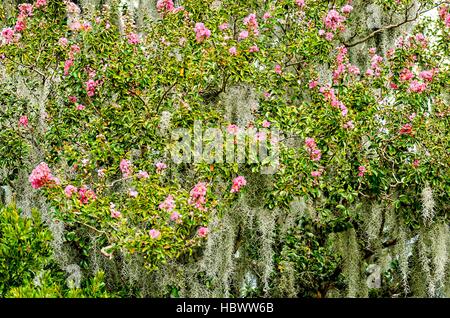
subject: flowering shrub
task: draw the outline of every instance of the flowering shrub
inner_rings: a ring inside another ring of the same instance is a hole
[[[142,256],[147,270],[156,270],[171,261],[186,258],[198,251],[213,233],[210,224],[213,215],[224,215],[252,185],[251,177],[266,168],[266,162],[173,164],[167,157],[175,142],[164,131],[165,112],[171,114],[169,128],[181,127],[191,129],[195,120],[202,120],[211,126],[226,127],[229,134],[239,134],[236,118],[229,118],[222,107],[211,107],[229,88],[243,83],[252,86],[260,107],[251,111],[252,117],[244,126],[275,127],[283,132],[279,164],[270,184],[258,190],[263,205],[270,209],[287,209],[294,199],[299,197],[312,202],[319,216],[315,222],[332,226],[330,232],[359,226],[359,202],[366,200],[391,202],[402,218],[404,226],[416,230],[424,226],[418,195],[426,183],[432,185],[436,200],[436,217],[445,219],[448,211],[449,177],[449,105],[447,100],[449,76],[449,8],[443,5],[439,10],[439,19],[421,27],[420,32],[403,37],[385,54],[367,48],[368,66],[356,66],[349,53],[350,45],[343,40],[354,11],[350,1],[335,1],[332,8],[324,1],[280,1],[271,6],[261,1],[223,1],[220,9],[212,9],[207,2],[187,0],[177,9],[172,1],[158,1],[156,7],[159,17],[149,21],[139,30],[126,20],[120,29],[113,21],[112,12],[118,12],[117,5],[97,13],[91,21],[79,15],[67,20],[66,15],[76,12],[76,6],[71,2],[38,0],[32,4],[21,4],[15,18],[2,26],[0,52],[2,66],[8,74],[19,73],[36,86],[43,83],[52,87],[45,103],[27,104],[20,100],[11,100],[1,87],[1,101],[8,111],[1,110],[0,150],[7,154],[0,162],[3,167],[12,167],[33,148],[39,148],[45,161],[32,167],[29,178],[31,186],[45,195],[54,210],[55,216],[82,238],[87,230],[97,241],[84,244],[86,251],[100,243],[104,257],[111,258],[120,253]],[[325,81],[317,66],[327,64],[332,76]],[[328,257],[333,270],[326,275],[333,276],[336,258]],[[330,250],[316,247],[315,251],[328,255]],[[258,133],[257,141],[265,141],[267,135]],[[319,263],[306,266],[318,271]],[[432,6],[432,1],[423,1],[424,5]],[[302,237],[303,231],[290,236]]]

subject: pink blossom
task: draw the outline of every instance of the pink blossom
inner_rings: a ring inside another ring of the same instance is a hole
[[[28,3],[23,3],[18,6],[20,14],[20,15],[25,16],[32,16],[33,9],[33,5]]]
[[[334,38],[334,34],[330,32],[327,32],[325,35],[325,39],[328,41],[330,41]]]
[[[311,174],[311,176],[316,178],[321,176],[322,172],[320,171],[312,171]]]
[[[305,141],[305,145],[312,161],[319,161],[321,158],[321,152],[317,147],[317,145],[314,139],[312,138],[306,138]]]
[[[203,41],[211,36],[211,31],[205,27],[206,26],[202,23],[196,23],[194,30],[196,34],[196,39],[198,43],[202,43]]]
[[[280,76],[282,72],[282,67],[278,64],[276,64],[274,69],[275,73],[279,74]]]
[[[321,29],[318,31],[319,36],[324,36],[326,32],[325,30]]]
[[[110,205],[110,209],[111,217],[114,218],[120,218],[121,216],[121,212],[117,210],[115,204],[111,202]]]
[[[64,190],[64,192],[67,198],[73,197],[72,196],[75,192],[76,194],[78,190],[75,186],[71,185],[67,185]]]
[[[80,111],[85,109],[85,106],[81,104],[78,104],[76,108],[76,109]]]
[[[167,165],[165,163],[161,162],[158,162],[155,164],[156,168],[156,172],[159,173],[160,173],[167,168]]]
[[[263,95],[266,99],[269,99],[271,97],[271,93],[267,92],[264,92]]]
[[[89,190],[86,186],[82,186],[78,191],[79,199],[81,204],[87,204],[91,199],[92,201],[96,200],[96,195],[94,191],[90,189]]]
[[[419,75],[420,78],[427,81],[431,82],[433,78],[434,74],[435,73],[431,70],[424,70],[426,71],[422,71]]]
[[[247,185],[247,181],[243,176],[239,176],[233,179],[233,183],[231,187],[231,191],[229,192],[234,193],[239,192],[239,191],[243,186]]]
[[[366,171],[366,168],[363,166],[359,166],[358,169],[359,173],[358,171],[358,176],[361,177],[363,177]]]
[[[234,124],[230,124],[227,128],[227,132],[230,134],[235,135],[239,133],[239,128],[238,126]]]
[[[316,148],[317,146],[315,141],[314,138],[306,138],[305,141],[306,148],[307,147],[311,149]]]
[[[208,232],[208,228],[206,227],[200,227],[197,232],[199,237],[203,237],[203,238],[207,236]]]
[[[128,177],[130,176],[132,172],[131,171],[131,162],[129,160],[123,159],[122,159],[120,163],[120,169],[124,177]]]
[[[349,129],[350,130],[354,128],[353,120],[352,122],[351,120],[349,121],[345,123],[344,123],[343,127],[346,129]]]
[[[37,0],[35,4],[35,7],[38,8],[44,6],[48,5],[47,4],[46,0]]]
[[[14,31],[14,30],[8,27],[2,30],[1,34],[7,44],[11,43],[13,41],[15,32]]]
[[[249,50],[250,53],[258,52],[259,50],[258,46],[256,45],[254,45],[250,47]]]
[[[77,102],[77,97],[73,96],[69,96],[68,98],[70,102],[75,103]]]
[[[438,13],[441,19],[444,20],[445,18],[448,14],[448,7],[447,5],[443,5],[443,6],[439,8],[439,12]]]
[[[229,24],[225,22],[226,23],[221,23],[223,24],[219,25],[219,29],[222,31],[224,31],[224,30],[229,28]]]
[[[70,48],[70,53],[73,57],[75,53],[79,53],[81,50],[79,46],[75,44],[73,44]]]
[[[158,12],[167,13],[165,12],[170,12],[174,10],[174,4],[172,0],[158,0],[156,5]]]
[[[229,53],[234,56],[238,55],[237,54],[237,50],[236,47],[232,46],[234,47],[232,47],[229,49]]]
[[[73,31],[77,31],[81,29],[82,28],[82,24],[78,21],[76,21],[72,22],[69,26],[69,29]]]
[[[66,47],[68,44],[68,39],[64,37],[61,37],[58,41],[59,45],[64,46],[62,47]]]
[[[90,98],[91,97],[95,95],[95,90],[98,83],[95,81],[91,79],[90,79],[86,82],[85,82],[87,94]]]
[[[153,239],[157,239],[159,238],[161,234],[159,230],[153,229],[152,228],[149,232],[150,237]]]
[[[416,116],[416,113],[415,112],[413,113],[412,114],[408,116],[408,119],[411,121],[413,121]]]
[[[419,166],[420,162],[418,159],[416,159],[412,162],[414,163],[412,164],[414,168],[417,168]]]
[[[349,64],[347,66],[349,73],[356,75],[360,75],[360,70],[357,66]]]
[[[137,198],[138,194],[138,192],[136,190],[132,189],[130,189],[129,192],[129,196],[135,198]]]
[[[336,10],[332,9],[333,10],[330,10],[324,20],[324,21],[326,28],[336,31],[337,29],[342,27],[342,23],[345,21],[345,17],[341,16]]]
[[[29,177],[29,181],[34,189],[38,189],[44,186],[50,182],[54,180],[54,179],[48,166],[45,162],[41,162],[32,172]]]
[[[410,123],[406,123],[408,124],[403,125],[400,130],[399,133],[402,134],[406,134],[411,135],[412,133],[412,125]]]
[[[176,206],[174,199],[172,195],[168,195],[166,199],[161,203],[158,205],[159,209],[168,211],[169,212],[170,212],[174,210]]]
[[[409,90],[415,93],[421,93],[426,90],[428,84],[419,82],[416,80],[412,80],[410,84]]]
[[[241,31],[238,36],[238,40],[243,40],[247,38],[248,38],[249,34],[248,31],[244,30],[245,31]]]
[[[403,82],[411,80],[414,76],[414,74],[409,69],[405,68],[400,73],[399,79]]]
[[[175,211],[171,213],[170,220],[172,221],[176,221],[180,219],[181,217],[181,215],[177,212]]]
[[[296,5],[301,9],[305,7],[305,0],[295,0]]]
[[[207,191],[206,183],[202,182],[198,182],[193,188],[190,192],[190,197],[188,201],[189,204],[194,205],[197,209],[201,210],[205,210],[204,204],[206,203],[206,198],[205,198]]]
[[[353,7],[350,5],[349,4],[345,5],[344,8],[343,6],[341,10],[344,14],[348,14],[352,12],[353,11]]]
[[[68,59],[70,60],[66,60],[64,64],[64,74],[66,77],[69,73],[70,67],[73,66],[74,63],[72,59]]]
[[[28,125],[28,117],[26,116],[21,116],[19,120],[19,126],[27,127]]]
[[[266,120],[264,120],[262,124],[262,127],[267,128],[271,126],[271,122]]]
[[[130,33],[127,35],[128,41],[128,43],[134,45],[139,43],[140,42],[139,37],[136,33]]]
[[[81,29],[84,31],[88,31],[92,30],[92,27],[90,23],[88,22],[83,22],[81,26]]]
[[[319,82],[317,80],[313,80],[309,82],[309,88],[312,89],[313,89],[318,86]]]
[[[258,28],[259,28],[256,16],[253,12],[252,14],[249,14],[243,21],[244,25],[246,25],[249,31],[253,32],[254,35],[259,35],[259,31]]]
[[[271,13],[269,12],[265,12],[262,18],[264,19],[262,20],[266,20],[270,18],[271,18]]]
[[[366,75],[369,76],[374,76],[375,74],[375,72],[371,69],[367,69],[366,71]]]
[[[25,30],[26,26],[26,22],[22,19],[18,19],[15,25],[14,30],[17,32],[23,32],[21,31]]]
[[[138,178],[141,179],[145,179],[149,178],[149,174],[145,171],[140,170],[137,175]]]

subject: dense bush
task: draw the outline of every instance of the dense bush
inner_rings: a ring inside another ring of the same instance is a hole
[[[439,6],[439,19],[427,20],[384,52],[367,46],[364,57],[368,65],[356,65],[349,52],[358,40],[345,35],[356,17],[348,1],[235,1],[222,1],[216,8],[211,1],[185,0],[179,8],[170,1],[158,1],[157,18],[149,19],[137,30],[130,16],[113,0],[107,8],[80,17],[74,3],[59,1],[38,1],[32,6],[20,5],[17,15],[4,21],[0,49],[4,85],[0,89],[1,116],[0,149],[7,155],[0,157],[0,165],[8,171],[6,179],[14,179],[22,166],[31,163],[29,183],[47,198],[54,218],[64,223],[65,239],[76,252],[75,258],[85,273],[92,273],[94,254],[105,262],[137,259],[151,279],[170,268],[188,266],[203,257],[216,257],[206,252],[231,219],[229,259],[244,245],[261,235],[260,250],[275,248],[274,254],[247,250],[247,258],[266,262],[258,267],[262,274],[256,279],[262,287],[256,294],[270,295],[269,286],[278,284],[284,263],[293,268],[297,296],[325,296],[332,288],[353,290],[361,282],[350,279],[342,249],[333,247],[341,235],[348,235],[364,259],[353,268],[359,273],[374,249],[402,243],[418,236],[423,244],[435,225],[448,225],[450,147],[448,89],[449,81],[449,7]],[[228,133],[237,127],[259,129],[258,137],[279,159],[242,162],[202,161],[175,163],[173,153],[181,154],[178,141],[170,132],[182,127],[195,136],[197,120],[203,122],[203,142],[214,135],[206,128],[227,127]],[[203,268],[193,275],[217,293],[239,295],[240,283],[229,277],[228,268],[222,281]],[[424,254],[429,260],[427,294],[433,296],[444,294],[446,263]],[[291,215],[295,220],[289,232],[277,231],[284,212],[293,214],[291,203],[302,199],[308,206],[306,215]],[[247,215],[235,217],[236,206],[248,199],[258,203],[247,216],[261,227],[245,229]],[[30,262],[8,274],[27,273],[23,280],[29,281],[34,263],[46,257],[45,250],[39,247]],[[411,1],[377,1],[399,15],[410,7]],[[49,277],[39,295],[68,296]],[[434,1],[419,1],[418,15],[438,6]],[[103,296],[99,281],[93,280],[93,291],[79,296]],[[35,295],[30,284],[13,291],[13,295]],[[384,204],[379,215],[366,213],[380,202]],[[403,273],[410,267],[408,255],[398,270]],[[121,284],[110,272],[110,290]],[[8,289],[24,282],[13,275]],[[5,252],[12,248],[17,241],[5,241]],[[273,164],[276,173],[260,177]],[[170,281],[175,290],[184,288]],[[433,267],[442,275],[433,277]],[[278,137],[269,126],[282,132]],[[441,230],[445,246],[447,232]],[[279,268],[272,270],[272,260]],[[408,285],[408,275],[401,278]]]

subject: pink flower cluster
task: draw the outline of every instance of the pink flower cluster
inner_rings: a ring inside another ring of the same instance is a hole
[[[446,26],[446,27],[450,28],[450,17],[449,6],[447,5],[443,5],[439,10],[439,15],[441,19],[444,23]]]
[[[156,6],[158,12],[164,12],[162,13],[169,12],[170,12],[174,10],[174,4],[172,0],[158,0]]]
[[[74,63],[72,59],[69,59],[65,61],[64,66],[64,76],[67,76],[69,73],[70,67],[72,67]]]
[[[202,182],[198,182],[193,188],[190,192],[190,197],[188,201],[189,204],[193,205],[198,209],[203,211],[207,209],[203,206],[206,202],[206,194],[207,190],[206,183]]]
[[[412,80],[409,87],[409,91],[416,93],[421,93],[425,91],[427,87],[427,84],[423,82],[420,82],[416,80]]]
[[[137,178],[140,179],[145,179],[149,178],[149,174],[145,171],[140,170],[137,175]]]
[[[240,191],[241,187],[245,186],[247,184],[246,180],[243,176],[239,176],[235,178],[234,178],[232,182],[231,193],[235,193]]]
[[[342,76],[348,69],[348,72],[355,75],[359,75],[360,71],[358,67],[349,63],[347,63],[348,61],[347,50],[348,49],[343,46],[339,47],[338,48],[338,54],[336,59],[337,61],[337,67],[333,72],[333,79],[335,84],[337,84],[339,80]]]
[[[158,173],[162,173],[166,168],[167,170],[167,165],[165,163],[161,162],[158,162],[155,164],[156,168],[156,172]]]
[[[175,201],[172,195],[168,195],[166,199],[161,203],[158,205],[159,209],[164,210],[170,212],[174,210],[176,206]]]
[[[359,177],[363,177],[366,172],[366,168],[363,166],[359,166],[358,169],[359,173],[358,171],[358,175]]]
[[[252,35],[258,36],[259,34],[259,27],[257,19],[255,14],[253,13],[244,18],[243,22],[247,27],[248,32],[252,32],[254,34]]]
[[[196,34],[196,39],[198,43],[200,43],[211,36],[211,31],[205,27],[206,26],[202,23],[196,23],[194,30]]]
[[[78,190],[79,200],[81,204],[87,204],[91,199],[92,201],[96,200],[96,195],[94,191],[90,189],[85,186],[83,186]]]
[[[399,132],[402,136],[402,134],[412,135],[412,125],[410,123],[406,123],[408,124],[403,125],[400,130]]]
[[[330,30],[335,31],[339,29],[343,31],[344,27],[343,23],[346,19],[346,18],[340,15],[338,11],[337,11],[333,9],[329,11],[324,19],[325,27]]]
[[[132,166],[130,161],[125,159],[122,159],[119,166],[122,173],[124,177],[129,177],[131,175],[132,171]]]
[[[65,195],[67,198],[71,198],[73,194],[77,193],[78,190],[75,186],[71,185],[67,185],[64,190]]]
[[[315,141],[314,138],[306,138],[305,143],[306,149],[310,156],[310,159],[313,161],[319,161],[321,158],[321,151],[319,150]]]
[[[94,81],[93,79],[90,79],[85,83],[86,87],[86,91],[88,96],[91,97],[95,95],[95,91],[96,87],[100,84],[100,81]]]
[[[339,108],[341,110],[341,114],[342,116],[346,116],[348,112],[348,111],[347,107],[339,100],[335,94],[334,89],[329,87],[321,87],[319,90],[323,95],[326,101],[330,103],[331,106],[335,108]]]
[[[27,127],[28,125],[28,117],[26,116],[21,116],[19,120],[19,126]]]
[[[18,6],[19,10],[19,16],[26,16],[31,17],[33,14],[33,5],[28,3],[23,3]]]
[[[151,229],[149,232],[149,234],[152,239],[156,239],[160,238],[161,234],[161,232],[160,231],[155,229]]]
[[[57,182],[57,179],[52,175],[51,171],[48,166],[45,162],[41,162],[37,167],[35,167],[29,177],[29,181],[34,189],[38,189],[52,182],[52,181]]]
[[[8,27],[3,29],[2,28],[1,35],[4,40],[6,44],[12,43],[13,42],[15,33],[14,30]]]
[[[305,0],[295,0],[296,5],[301,9],[303,9],[305,6]]]
[[[200,227],[197,232],[199,237],[202,237],[203,238],[207,236],[208,232],[209,231],[207,227]]]
[[[117,218],[121,217],[121,213],[120,211],[116,209],[116,205],[114,203],[110,202],[110,213],[112,218]]]
[[[47,4],[46,0],[37,0],[35,4],[35,7],[38,8],[44,6],[48,5]]]
[[[375,49],[373,48],[369,50],[369,54],[371,55],[371,67],[366,71],[366,75],[368,76],[372,76],[379,77],[381,74],[381,68],[380,64],[383,60],[383,58],[375,53]]]
[[[135,33],[130,33],[127,35],[128,41],[128,43],[134,45],[139,44],[140,42],[139,35]]]

